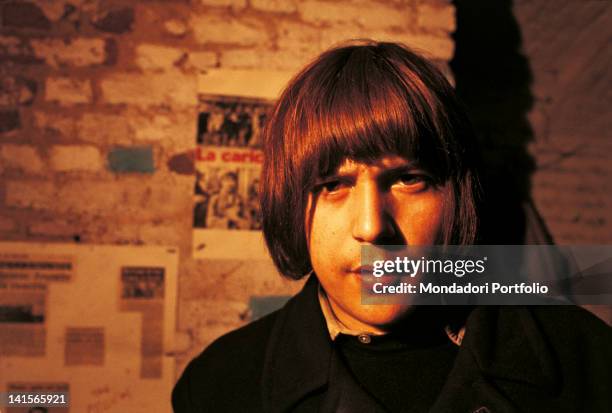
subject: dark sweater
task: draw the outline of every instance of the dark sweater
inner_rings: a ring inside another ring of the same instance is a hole
[[[368,344],[361,343],[355,337],[347,336],[337,337],[337,344],[346,363],[357,381],[380,403],[391,412],[427,412],[434,402],[442,388],[451,369],[458,350],[457,346],[444,337],[445,341],[423,347],[389,337],[373,337],[372,342]]]

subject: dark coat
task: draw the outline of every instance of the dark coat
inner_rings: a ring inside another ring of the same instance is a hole
[[[604,323],[584,310],[570,306],[510,307],[479,307],[473,310],[466,323],[466,333],[449,376],[431,412],[612,412],[612,330]],[[175,413],[212,412],[320,412],[329,391],[330,366],[334,351],[318,301],[316,279],[311,279],[300,293],[291,299],[282,309],[218,339],[188,365],[173,391],[172,403]]]

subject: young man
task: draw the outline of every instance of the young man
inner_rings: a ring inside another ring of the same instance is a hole
[[[403,46],[390,43],[363,42],[327,51],[294,78],[277,103],[264,134],[265,160],[262,173],[263,231],[272,257],[281,274],[295,279],[309,276],[305,288],[282,309],[217,340],[188,366],[172,393],[175,412],[387,412],[610,411],[610,330],[603,323],[577,308],[413,307],[403,304],[369,305],[361,304],[361,247],[371,245],[473,245],[478,235],[478,190],[473,138],[467,119],[446,79],[429,63]]]

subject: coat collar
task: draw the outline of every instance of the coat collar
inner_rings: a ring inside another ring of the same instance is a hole
[[[496,400],[505,405],[510,405],[491,382],[509,381],[521,383],[545,393],[554,393],[559,384],[558,365],[529,307],[489,307],[474,308],[466,323],[466,333],[453,368],[436,406],[445,406],[456,398],[465,396],[461,393],[466,385],[478,388],[474,383],[488,384],[481,387],[486,394],[481,396],[489,400]],[[263,385],[262,394],[265,411],[276,412],[287,411],[301,399],[327,386],[332,352],[332,344],[318,300],[318,281],[312,275],[301,292],[291,299],[279,313],[274,325],[266,352],[265,364],[262,380]]]

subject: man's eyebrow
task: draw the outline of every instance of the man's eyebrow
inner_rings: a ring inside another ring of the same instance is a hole
[[[419,172],[423,171],[423,168],[415,162],[407,162],[407,163],[399,165],[384,168],[380,173],[379,176],[386,177],[384,176],[395,175],[401,173],[412,172],[419,171]]]
[[[316,182],[327,181],[337,179],[345,179],[354,178],[358,175],[358,171],[331,171],[333,172],[327,174],[318,176],[316,180],[315,179]]]

